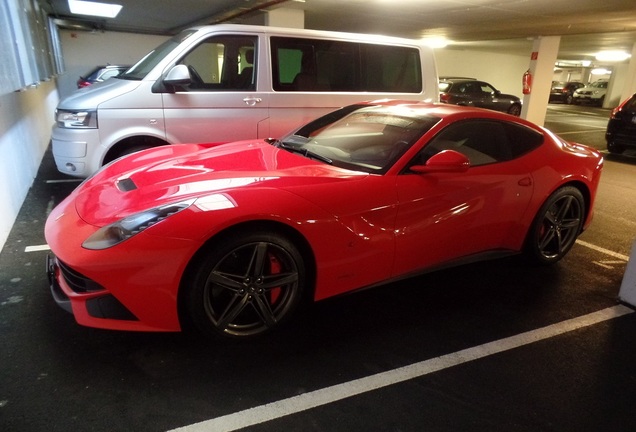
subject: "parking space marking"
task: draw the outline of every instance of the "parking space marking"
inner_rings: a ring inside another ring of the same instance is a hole
[[[609,250],[581,240],[576,240],[576,243],[580,245],[596,251],[613,257],[622,260],[626,262],[629,261],[629,257],[625,255]]]
[[[385,387],[420,377],[455,366],[547,339],[632,313],[632,309],[622,305],[616,305],[593,313],[485,344],[367,377],[306,393],[286,399],[259,406],[199,423],[174,429],[168,432],[202,432],[206,431],[229,432],[277,419]]]
[[[565,132],[561,132],[555,133],[560,136],[563,135],[576,134],[585,133],[600,132],[604,132],[605,130],[605,128],[597,128],[599,129],[581,130]]]
[[[44,182],[48,184],[65,183],[78,183],[84,180],[79,178],[77,179],[63,179],[51,180],[47,180]]]
[[[44,244],[46,245],[29,246],[25,247],[25,253],[35,252],[42,251],[46,251],[50,250],[50,248],[48,244]]]

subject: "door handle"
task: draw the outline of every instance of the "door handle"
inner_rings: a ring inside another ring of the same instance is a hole
[[[527,187],[532,185],[532,179],[529,177],[524,177],[518,181],[519,186],[522,186]]]
[[[247,97],[242,100],[244,101],[246,105],[250,106],[254,106],[258,103],[262,102],[262,99],[260,98],[251,97]]]

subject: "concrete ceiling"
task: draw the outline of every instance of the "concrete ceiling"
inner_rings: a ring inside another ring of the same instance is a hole
[[[304,10],[305,28],[365,33],[383,34],[411,38],[444,37],[452,41],[448,48],[465,48],[507,52],[527,52],[535,37],[561,35],[559,60],[593,60],[595,53],[604,50],[621,50],[630,53],[636,40],[636,5],[633,0],[304,0],[102,0],[123,5],[120,15],[113,19],[92,19],[71,14],[66,0],[40,0],[42,7],[58,19],[61,26],[80,24],[91,29],[151,34],[170,35],[190,26],[225,22],[238,23],[252,21],[266,11],[282,7]]]

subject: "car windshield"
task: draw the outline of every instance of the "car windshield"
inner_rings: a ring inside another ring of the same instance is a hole
[[[182,42],[196,32],[193,30],[188,30],[180,33],[163,43],[145,56],[137,63],[123,74],[117,77],[121,79],[136,80],[141,80],[170,52],[174,49]]]
[[[343,168],[379,174],[385,173],[420,137],[441,119],[427,115],[415,114],[409,107],[391,106],[365,106],[349,106],[320,118],[303,127],[294,133],[282,139],[278,144],[282,147],[324,161]]]
[[[591,84],[590,87],[601,88],[607,88],[608,84],[608,82],[604,81],[598,81]]]

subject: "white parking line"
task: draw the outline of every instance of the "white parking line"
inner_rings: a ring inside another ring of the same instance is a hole
[[[597,128],[599,129],[581,130],[565,132],[561,132],[557,133],[556,134],[560,136],[564,135],[577,134],[586,133],[599,132],[605,132],[605,128]]]
[[[314,391],[191,425],[174,429],[168,432],[228,432],[259,424],[328,404],[402,382],[420,377],[452,367],[573,331],[635,312],[626,306],[619,305],[583,316],[524,333],[403,367],[352,381]]]
[[[48,244],[44,244],[46,245],[29,246],[25,247],[25,252],[27,253],[41,251],[46,251],[50,250],[50,248]]]
[[[65,179],[51,180],[47,180],[44,182],[48,184],[65,183],[78,183],[84,180],[79,178],[78,178],[76,179]]]
[[[605,254],[624,261],[626,262],[629,261],[629,257],[625,255],[609,250],[581,240],[576,240],[576,243],[580,245]]]

